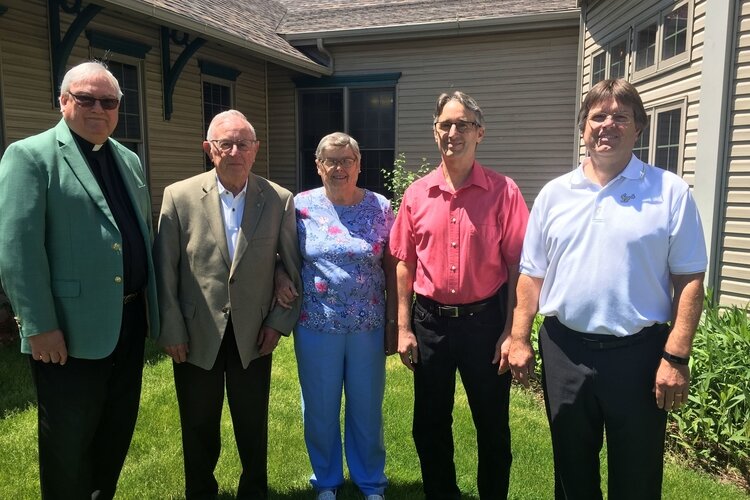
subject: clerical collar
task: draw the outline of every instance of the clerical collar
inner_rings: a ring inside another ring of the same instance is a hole
[[[106,143],[102,144],[93,144],[71,130],[71,133],[75,139],[82,151],[86,154],[93,152],[99,152],[103,148]]]

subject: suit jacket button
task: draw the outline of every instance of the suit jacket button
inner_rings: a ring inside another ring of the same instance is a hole
[[[118,243],[113,243],[112,245],[112,249],[115,251],[120,251],[121,247],[122,246]]]
[[[114,282],[118,284],[121,284],[123,280],[123,279],[120,275],[114,277]]]

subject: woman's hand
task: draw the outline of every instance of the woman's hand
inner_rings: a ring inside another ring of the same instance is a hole
[[[286,309],[291,309],[293,302],[299,295],[295,288],[293,283],[289,276],[283,267],[277,267],[274,274],[274,282],[275,292],[274,299],[275,303]]]

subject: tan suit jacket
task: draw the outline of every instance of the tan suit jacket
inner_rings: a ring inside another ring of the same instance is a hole
[[[292,192],[251,173],[248,182],[244,212],[236,246],[234,260],[230,261],[222,214],[215,169],[171,185],[165,188],[154,249],[161,322],[161,334],[159,343],[165,346],[187,343],[189,348],[187,361],[204,369],[210,369],[216,359],[230,315],[243,367],[259,356],[257,341],[261,326],[268,326],[286,335],[290,334],[299,314],[301,300],[297,298],[291,310],[271,306],[274,290],[273,278],[277,252],[298,289],[302,289],[299,275],[300,259]]]

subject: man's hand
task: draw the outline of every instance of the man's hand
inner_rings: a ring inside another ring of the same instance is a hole
[[[187,356],[189,352],[189,348],[187,343],[183,343],[179,344],[169,345],[164,347],[165,352],[172,358],[175,363],[182,363],[187,360]]]
[[[405,326],[399,328],[398,345],[398,350],[402,363],[411,370],[414,371],[414,364],[418,362],[418,347],[416,337],[411,329]]]
[[[492,364],[499,364],[498,369],[498,375],[507,372],[510,367],[508,359],[511,341],[510,332],[507,328],[502,334],[496,343],[495,352],[492,362]]]
[[[654,390],[656,399],[656,403],[659,408],[668,411],[677,410],[688,401],[690,373],[687,365],[678,365],[662,359],[656,375]]]
[[[63,333],[60,329],[56,329],[28,337],[29,342],[32,350],[32,358],[36,361],[40,361],[46,363],[58,363],[61,365],[65,365],[68,356],[67,349]]]
[[[508,357],[508,361],[513,377],[525,387],[530,387],[530,380],[534,374],[535,359],[533,347],[528,339],[513,338],[510,345]]]
[[[286,309],[291,309],[294,301],[299,295],[294,286],[294,284],[286,271],[279,266],[274,273],[274,284],[275,292],[274,297],[275,303]]]
[[[261,356],[264,356],[272,353],[278,344],[281,336],[281,333],[271,327],[263,326],[259,332],[257,344],[259,348],[259,352]]]

